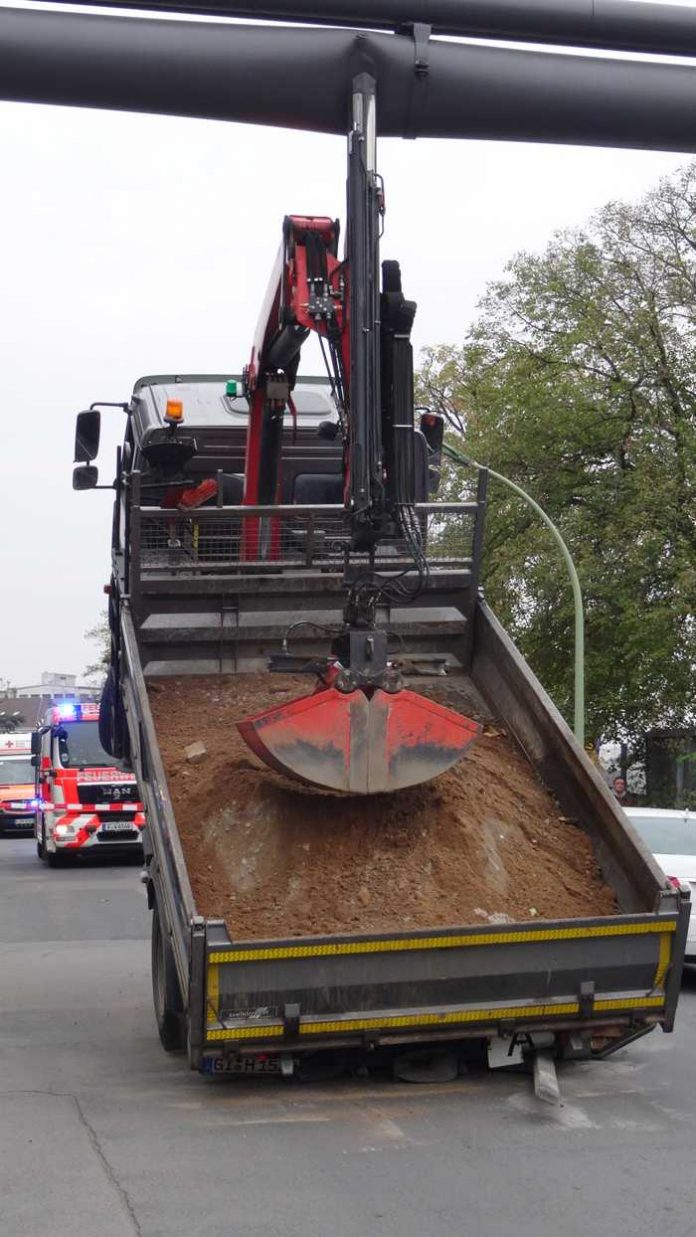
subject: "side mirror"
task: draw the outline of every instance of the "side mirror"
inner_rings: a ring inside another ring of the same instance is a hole
[[[437,456],[441,453],[444,437],[444,420],[442,416],[436,413],[427,411],[422,413],[420,420],[420,429],[426,440],[430,452]]]
[[[38,731],[32,731],[30,742],[32,756],[39,756],[41,749],[41,733]]]
[[[70,760],[67,731],[63,727],[59,727],[56,732],[56,736],[58,740],[58,754],[62,767],[68,767]]]
[[[30,763],[33,768],[39,768],[39,757],[36,753],[30,756]]]
[[[98,455],[100,437],[101,415],[100,411],[96,409],[79,412],[76,419],[76,426],[74,460],[79,463],[89,463]]]
[[[99,474],[97,467],[87,464],[82,464],[75,467],[73,471],[73,489],[77,491],[88,490],[97,487]]]

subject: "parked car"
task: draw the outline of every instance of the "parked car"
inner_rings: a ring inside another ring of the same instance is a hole
[[[631,822],[669,879],[676,883],[688,885],[691,890],[692,904],[696,899],[696,811],[649,808],[629,808],[624,809]],[[687,962],[696,963],[696,914],[692,906],[685,956]]]

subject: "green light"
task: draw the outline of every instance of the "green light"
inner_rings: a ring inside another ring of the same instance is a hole
[[[229,380],[226,384],[226,395],[233,398],[237,396],[238,392],[238,385],[237,381],[233,380]]]

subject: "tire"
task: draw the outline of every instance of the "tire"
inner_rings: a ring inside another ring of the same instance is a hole
[[[64,854],[57,852],[51,852],[46,849],[45,856],[49,868],[54,869],[64,867],[66,863],[66,857]]]
[[[186,1020],[178,977],[171,945],[164,932],[158,906],[155,899],[152,916],[152,936],[151,947],[153,1000],[159,1037],[165,1051],[172,1052],[183,1051],[186,1047],[187,1037]]]
[[[40,860],[47,863],[46,833],[45,832],[45,822],[42,821],[40,838],[37,838],[36,847],[37,855]]]

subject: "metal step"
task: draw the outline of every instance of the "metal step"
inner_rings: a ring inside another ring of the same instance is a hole
[[[298,622],[297,611],[238,611],[234,608],[220,611],[180,612],[159,612],[150,614],[139,627],[141,641],[146,644],[181,642],[230,641],[282,641],[289,629]],[[389,630],[399,637],[416,636],[435,636],[450,637],[463,634],[466,628],[466,619],[456,607],[415,607],[393,610],[387,621]],[[341,610],[312,610],[311,623],[334,630],[340,626],[342,619]],[[322,641],[322,632],[312,627],[308,621],[307,627],[295,628],[294,642]]]
[[[308,594],[329,595],[346,594],[343,573],[298,570],[277,574],[231,575],[221,574],[201,575],[192,572],[143,574],[132,591],[136,595],[206,597],[218,595],[230,599],[237,595],[295,595],[302,597]],[[473,576],[469,567],[465,568],[432,570],[423,584],[423,593],[466,589],[470,587]]]

